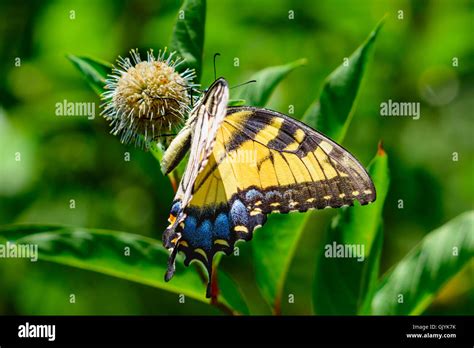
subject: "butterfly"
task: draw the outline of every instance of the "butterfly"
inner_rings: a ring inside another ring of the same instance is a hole
[[[212,262],[216,253],[223,252],[228,255],[233,252],[235,243],[239,240],[251,241],[254,230],[264,225],[268,214],[275,212],[284,213],[331,207],[353,206],[355,199],[364,205],[375,200],[376,194],[374,184],[363,166],[344,148],[305,124],[286,115],[268,109],[246,106],[228,107],[229,89],[226,79],[220,78],[214,82],[196,105],[182,130],[173,140],[163,156],[162,167],[164,174],[172,171],[190,148],[188,162],[172,204],[169,219],[169,225],[163,233],[163,244],[170,252],[165,280],[169,282],[175,271],[175,258],[181,250],[184,254],[186,267],[193,260],[200,260],[208,271],[207,297],[211,297]]]

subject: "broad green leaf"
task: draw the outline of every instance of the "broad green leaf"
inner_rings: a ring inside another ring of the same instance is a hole
[[[178,17],[173,32],[170,45],[172,51],[177,51],[180,56],[184,61],[178,68],[178,70],[184,70],[187,68],[194,69],[197,77],[197,82],[199,82],[201,77],[203,52],[206,9],[206,0],[185,0],[178,13]]]
[[[368,168],[368,171],[375,185],[377,194],[376,201],[366,206],[357,205],[340,210],[333,220],[329,229],[317,264],[313,289],[313,305],[315,313],[325,315],[355,315],[359,313],[366,302],[365,297],[374,288],[378,276],[379,260],[383,240],[382,223],[382,212],[389,185],[389,175],[387,157],[381,146]],[[353,247],[353,251],[361,252],[351,257],[335,257],[332,253],[336,247],[342,248],[347,247]]]
[[[280,314],[280,305],[281,295],[289,268],[298,243],[298,238],[302,233],[296,229],[301,226],[305,218],[303,213],[296,213],[287,215],[273,214],[268,216],[268,220],[263,228],[256,231],[252,243],[253,256],[257,285],[263,297],[272,308],[275,314]]]
[[[67,55],[68,59],[76,66],[83,75],[96,94],[100,95],[104,92],[105,82],[108,74],[111,73],[113,66],[112,64],[95,59],[87,57],[80,57],[72,55]]]
[[[255,83],[248,84],[243,87],[238,95],[242,99],[246,101],[247,105],[259,107],[264,107],[268,101],[272,93],[280,82],[293,70],[306,64],[306,59],[301,59],[284,65],[269,67],[264,69],[251,76],[250,80],[256,80]]]
[[[369,36],[365,43],[360,46],[349,58],[344,58],[344,62],[326,78],[319,98],[308,108],[303,117],[303,121],[336,141],[342,141],[348,128],[353,112],[355,102],[368,60],[372,55],[375,40],[383,22],[381,22]]]
[[[312,227],[307,225],[311,212],[303,214],[297,214],[289,216],[269,216],[269,219],[264,228],[256,233],[252,245],[255,257],[254,261],[256,270],[257,283],[265,299],[273,308],[274,312],[278,312],[280,307],[280,301],[281,295],[288,271],[300,238],[304,230]],[[324,102],[329,104],[331,109],[336,109],[338,103],[350,104],[350,111],[355,100],[356,92],[348,95],[340,95],[340,101],[336,98],[330,99]],[[314,128],[313,115],[309,110],[306,114],[306,122]],[[348,110],[345,116],[344,129],[348,128],[351,121]],[[341,78],[337,80],[339,84],[352,82],[353,78]],[[374,39],[365,45],[372,46],[380,25],[379,25],[372,34]],[[338,141],[342,142],[345,133],[340,134]],[[362,70],[365,65],[365,60],[363,64],[358,65]],[[332,75],[341,75],[341,72],[330,74]],[[352,88],[358,89],[359,83]],[[363,71],[357,74],[362,76]],[[327,81],[332,80],[328,77]],[[355,52],[352,56],[356,56]]]
[[[358,315],[371,315],[371,302],[376,291],[380,272],[380,262],[382,253],[384,236],[383,227],[383,223],[381,223],[377,231],[367,260],[367,264],[363,272],[363,279],[358,280],[364,288],[360,293],[359,302],[357,303]]]
[[[232,279],[232,278],[222,271],[220,269],[218,272],[218,280],[219,290],[221,295],[221,301],[225,302],[228,307],[240,314],[249,315],[249,310],[245,300],[240,290],[240,287]],[[217,255],[222,255],[221,253]]]
[[[96,272],[140,283],[185,296],[202,302],[209,303],[205,296],[205,286],[199,274],[191,267],[185,268],[179,256],[176,265],[176,274],[170,282],[164,282],[164,275],[167,267],[168,253],[162,246],[160,241],[139,235],[115,231],[58,226],[14,225],[0,227],[0,241],[21,244],[33,244],[38,245],[39,252],[38,261],[49,261]],[[220,304],[236,311],[248,312],[245,302],[235,286],[229,286],[232,282],[227,275],[220,271],[218,275],[225,287],[221,291],[219,298]]]
[[[372,302],[372,313],[376,315],[418,315],[424,312],[444,285],[465,266],[474,259],[474,211],[470,211],[460,215],[427,235],[415,248],[386,274],[381,281]]]

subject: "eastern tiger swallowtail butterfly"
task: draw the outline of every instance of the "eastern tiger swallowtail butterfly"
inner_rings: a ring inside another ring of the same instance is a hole
[[[190,153],[188,163],[172,204],[169,219],[170,224],[163,233],[163,243],[170,253],[165,281],[169,281],[174,274],[176,254],[180,251],[184,252],[186,267],[193,260],[199,260],[205,265],[209,276],[206,296],[211,297],[212,260],[216,253],[220,251],[230,255],[237,240],[251,240],[253,231],[266,223],[266,215],[275,212],[284,213],[353,205],[356,199],[363,205],[373,202],[376,196],[374,185],[363,166],[346,150],[336,143],[303,123],[283,114],[266,109],[246,106],[238,107],[228,107],[229,89],[227,82],[222,78],[216,80],[193,109],[185,126],[171,143],[163,158],[162,169],[167,174],[177,165],[190,147]]]

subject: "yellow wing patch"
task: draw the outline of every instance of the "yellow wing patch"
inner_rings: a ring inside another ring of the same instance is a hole
[[[258,136],[258,141],[263,144],[266,145],[271,141],[275,139],[278,135],[278,132],[283,123],[283,119],[274,117],[276,118],[272,118],[270,124],[268,125],[258,133],[257,138]]]
[[[232,183],[232,176],[228,176],[229,180],[222,180],[220,171],[211,171],[210,169],[216,166],[216,161],[213,153],[209,157],[209,161],[207,166],[198,176],[195,185],[195,191],[192,200],[192,204],[195,205],[202,206],[227,203],[228,198],[226,191],[225,184]]]

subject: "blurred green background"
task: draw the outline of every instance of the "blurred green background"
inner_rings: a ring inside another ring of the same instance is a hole
[[[377,142],[382,138],[389,157],[392,182],[384,213],[385,229],[382,272],[401,259],[427,233],[463,212],[473,208],[474,186],[473,116],[474,104],[474,50],[473,39],[474,1],[373,1],[339,0],[335,1],[209,0],[207,8],[203,85],[213,82],[212,55],[221,52],[217,65],[218,74],[227,78],[231,85],[245,82],[253,72],[272,65],[280,65],[305,56],[309,64],[292,73],[278,88],[270,103],[271,108],[286,113],[291,104],[295,109],[294,117],[299,117],[317,96],[323,79],[359,46],[384,15],[388,17],[377,41],[374,58],[368,68],[359,97],[355,119],[343,144],[365,164],[374,156]],[[158,164],[150,154],[122,144],[110,134],[108,125],[99,115],[100,101],[68,60],[65,54],[86,55],[112,62],[133,48],[158,50],[168,44],[180,1],[67,1],[0,1],[0,224],[21,223],[51,223],[122,230],[161,239],[173,194],[168,180],[161,175]],[[180,305],[176,295],[126,281],[50,263],[1,259],[0,264],[0,314],[219,314],[215,308],[190,300]],[[323,211],[313,230],[306,230],[290,270],[288,282],[298,301],[283,305],[284,314],[311,314],[311,294],[309,288],[322,234],[334,212]],[[428,314],[474,314],[473,263],[446,286],[429,309]],[[258,296],[252,273],[251,250],[247,244],[240,244],[241,256],[224,258],[221,266],[234,275],[260,312],[271,312]],[[380,117],[380,103],[388,100],[421,102],[421,119]],[[55,116],[55,104],[66,100],[72,102],[96,102],[96,118]],[[76,209],[69,209],[69,199],[76,199]],[[69,304],[69,294],[76,294],[76,304]],[[124,161],[124,152],[131,152],[131,162]],[[295,20],[288,20],[289,10],[295,11]],[[460,160],[452,161],[453,152],[457,152]],[[459,62],[457,68],[451,65],[455,56]],[[15,161],[16,152],[21,153],[21,162]],[[21,58],[21,67],[15,66],[16,58]],[[397,19],[399,9],[403,11],[403,19]],[[239,58],[240,66],[234,66],[234,58]],[[399,209],[399,200],[403,200],[403,209]],[[75,10],[75,20],[69,17]]]

